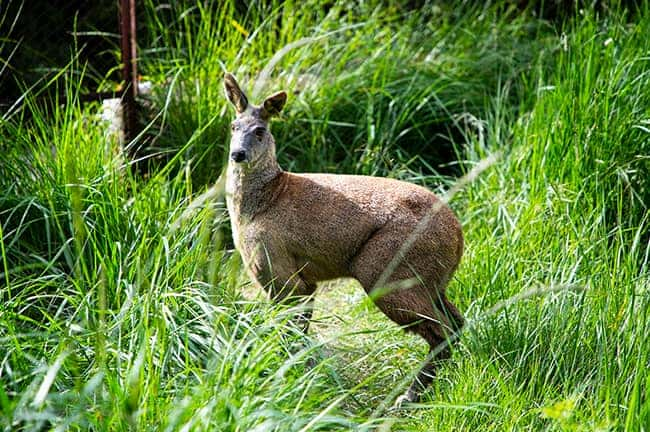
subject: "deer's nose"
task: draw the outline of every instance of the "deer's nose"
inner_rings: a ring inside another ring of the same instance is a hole
[[[245,160],[246,158],[246,152],[243,150],[237,150],[239,151],[234,151],[230,154],[231,160],[233,160],[235,162],[241,162]]]

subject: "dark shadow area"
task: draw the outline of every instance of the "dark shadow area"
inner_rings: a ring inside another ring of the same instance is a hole
[[[108,82],[119,82],[119,41],[118,2],[103,0],[97,2],[57,0],[1,0],[0,5],[0,32],[5,38],[0,44],[0,58],[4,64],[5,70],[0,76],[0,110],[5,109],[23,94],[24,90],[39,83],[44,84],[69,63],[77,52],[78,64],[85,65],[85,72],[78,78],[82,80],[82,86],[90,91],[106,91],[115,89],[99,88],[102,84],[106,87]]]

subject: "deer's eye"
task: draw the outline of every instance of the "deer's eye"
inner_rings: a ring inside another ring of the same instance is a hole
[[[265,131],[263,128],[259,128],[255,129],[254,133],[257,138],[261,140],[263,138]]]
[[[235,124],[231,124],[231,131],[233,131],[233,132],[237,130],[238,128]]]

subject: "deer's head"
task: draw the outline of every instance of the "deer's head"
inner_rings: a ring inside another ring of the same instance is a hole
[[[255,165],[261,160],[269,158],[275,159],[275,142],[268,128],[268,122],[271,117],[280,113],[287,99],[287,94],[283,91],[274,94],[266,98],[261,106],[255,106],[249,103],[247,98],[232,74],[226,73],[224,77],[224,84],[226,95],[235,108],[237,115],[231,125],[230,158],[231,163]]]

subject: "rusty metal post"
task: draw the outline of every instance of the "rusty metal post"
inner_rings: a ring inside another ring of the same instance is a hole
[[[120,16],[121,54],[123,77],[122,100],[124,127],[124,139],[127,144],[137,135],[136,99],[138,87],[137,79],[137,67],[136,28],[135,0],[120,0]]]

